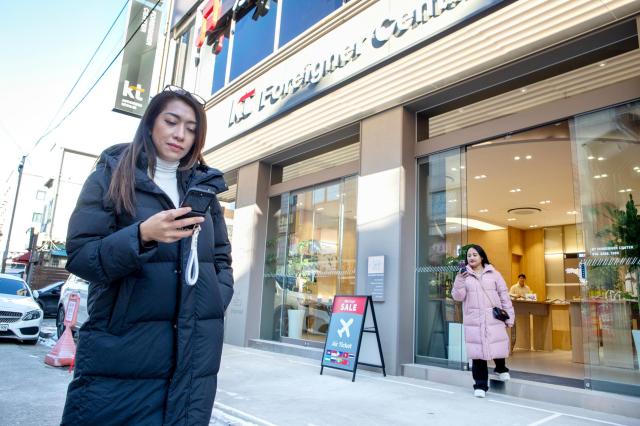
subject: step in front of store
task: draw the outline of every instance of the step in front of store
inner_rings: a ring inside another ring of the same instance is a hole
[[[560,383],[565,382],[569,385],[561,385],[519,378],[520,374],[512,371],[512,379],[506,383],[492,378],[490,373],[490,392],[526,399],[586,409],[629,417],[640,418],[640,398],[636,397],[606,392],[590,390],[575,386],[583,380],[557,378]],[[471,391],[473,384],[471,372],[421,364],[403,364],[401,370],[403,376],[456,386],[466,387]],[[544,381],[547,376],[540,376]]]

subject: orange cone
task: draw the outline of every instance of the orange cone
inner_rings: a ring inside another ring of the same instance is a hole
[[[73,365],[75,359],[76,347],[71,330],[75,324],[77,319],[77,313],[80,303],[80,298],[77,293],[72,293],[69,297],[67,305],[67,310],[64,321],[65,329],[62,335],[56,344],[52,349],[45,357],[45,363],[49,365],[57,367]]]

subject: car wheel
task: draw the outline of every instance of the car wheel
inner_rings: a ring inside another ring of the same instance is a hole
[[[59,339],[61,337],[63,333],[65,328],[64,324],[64,320],[65,314],[63,306],[60,306],[57,314],[56,321],[57,335]]]

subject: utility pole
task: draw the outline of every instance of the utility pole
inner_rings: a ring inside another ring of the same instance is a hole
[[[15,215],[16,206],[17,204],[23,170],[26,159],[26,155],[23,155],[19,164],[18,169],[18,179],[13,207],[11,217],[7,238],[5,249],[2,260],[1,273],[5,273],[6,265],[10,243],[13,223]]]

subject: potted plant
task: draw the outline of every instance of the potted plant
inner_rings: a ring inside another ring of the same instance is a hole
[[[304,240],[296,244],[290,249],[287,257],[286,272],[287,276],[295,276],[296,290],[299,295],[306,293],[309,288],[309,284],[314,281],[317,268],[318,257],[315,252],[313,240]],[[304,322],[305,310],[302,304],[302,297],[297,297],[297,309],[288,309],[288,336],[291,338],[301,338]]]

